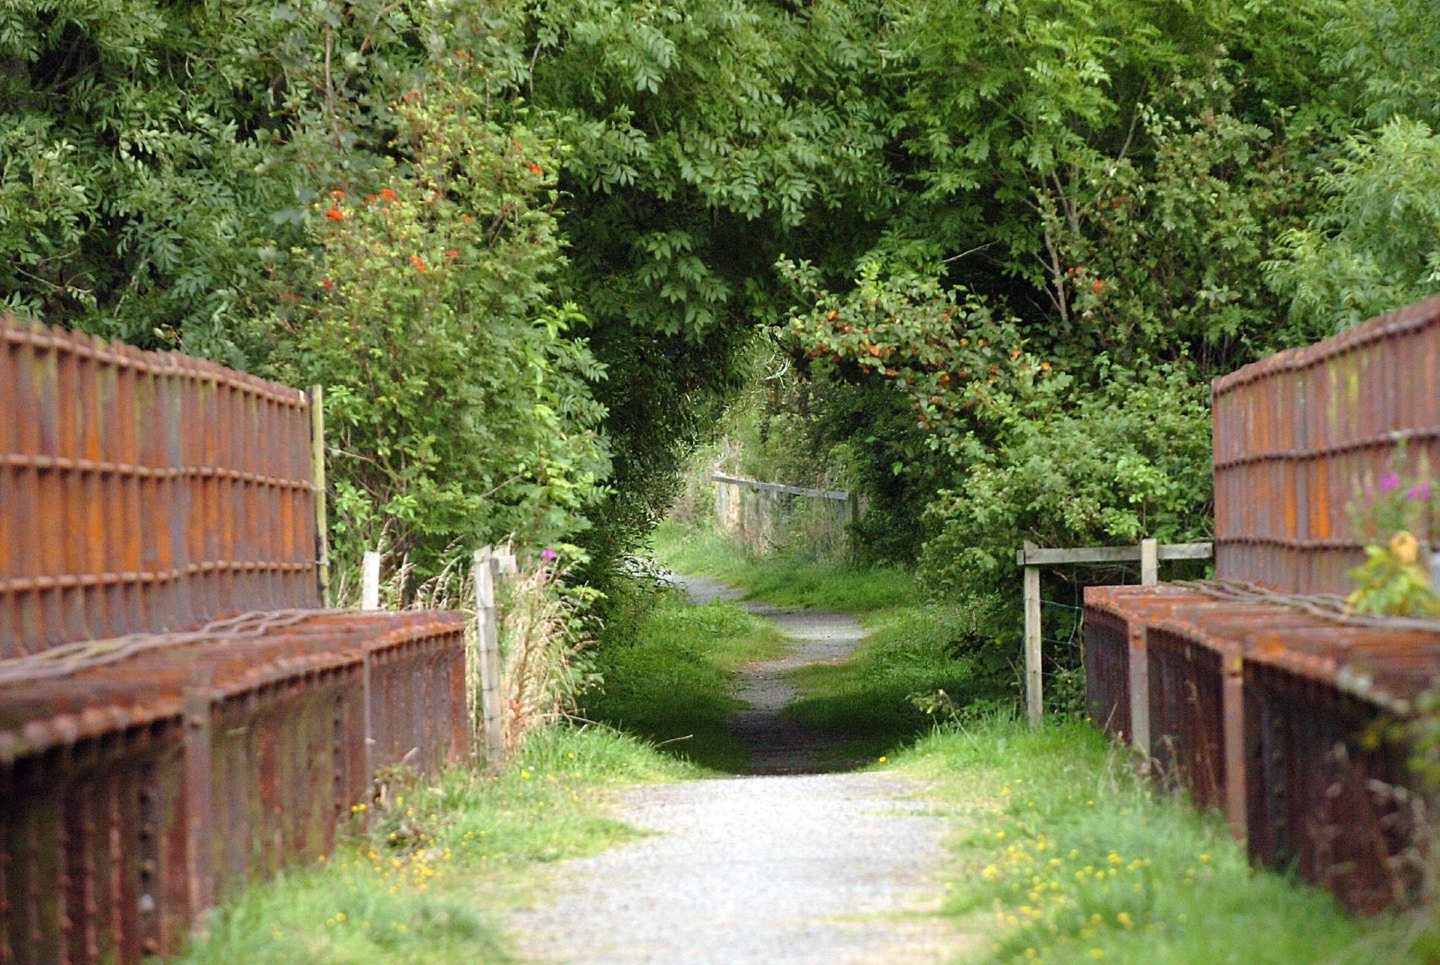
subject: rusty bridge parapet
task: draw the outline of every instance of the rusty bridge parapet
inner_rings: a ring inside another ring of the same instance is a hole
[[[1085,656],[1089,713],[1115,737],[1134,745],[1152,773],[1185,789],[1198,806],[1222,810],[1257,864],[1289,869],[1331,890],[1353,911],[1374,912],[1415,896],[1424,877],[1423,789],[1408,768],[1403,724],[1414,711],[1417,697],[1440,680],[1440,621],[1352,616],[1345,611],[1346,572],[1363,559],[1361,535],[1352,531],[1347,506],[1390,470],[1402,445],[1409,471],[1427,477],[1440,466],[1440,297],[1377,318],[1332,338],[1259,361],[1213,383],[1216,580],[1145,587],[1092,587],[1085,591]]]
[[[1367,481],[1374,483],[1389,469],[1398,447],[1404,446],[1411,470],[1440,471],[1440,296],[1374,319],[1314,345],[1283,352],[1245,367],[1213,382],[1215,525],[1215,556],[1218,577],[1253,582],[1282,592],[1343,594],[1348,570],[1364,561],[1362,541],[1352,530],[1348,509]]]
[[[364,613],[319,609],[318,497],[311,431],[319,422],[305,393],[184,356],[156,353],[0,318],[0,965],[120,961],[177,951],[204,910],[249,882],[330,850],[340,821],[369,793],[375,769],[403,763],[430,774],[467,756],[471,735],[465,699],[465,616],[450,612]]]
[[[309,406],[305,393],[176,353],[155,353],[7,318],[0,319],[0,642],[0,660],[40,651],[72,641],[196,627],[253,609],[318,606]]]

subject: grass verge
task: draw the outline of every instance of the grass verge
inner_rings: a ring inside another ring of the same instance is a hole
[[[728,731],[729,717],[741,705],[732,696],[734,671],[744,663],[773,658],[783,650],[783,638],[773,625],[726,601],[689,607],[677,592],[663,592],[640,607],[637,613],[613,620],[596,655],[596,668],[603,677],[603,688],[586,696],[582,704],[583,715],[652,742],[663,752],[711,770],[737,774],[745,769],[747,756]]]
[[[1246,856],[1215,815],[1199,815],[1184,801],[1156,794],[1133,777],[1128,760],[1087,723],[1057,721],[1033,732],[1009,717],[994,716],[968,725],[939,728],[900,758],[901,770],[929,782],[937,799],[971,831],[955,840],[945,910],[966,931],[993,936],[987,960],[1075,962],[1098,960],[1127,963],[1380,963],[1417,961],[1406,921],[1396,918],[1361,922],[1346,916],[1325,893],[1249,867]]]
[[[496,779],[468,769],[453,769],[431,783],[394,777],[382,801],[356,810],[356,825],[326,859],[311,866],[289,869],[272,881],[245,889],[215,911],[179,961],[190,963],[344,963],[367,962],[466,963],[515,961],[498,922],[503,911],[526,896],[525,869],[544,863],[591,853],[635,835],[633,830],[604,816],[604,791],[619,784],[687,776],[689,769],[629,737],[604,728],[559,726],[533,732],[522,754],[505,775]]]

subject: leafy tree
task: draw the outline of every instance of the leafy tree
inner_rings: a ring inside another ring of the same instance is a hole
[[[1347,131],[1314,180],[1324,199],[1318,211],[1286,234],[1283,247],[1266,266],[1272,285],[1290,301],[1290,319],[1296,327],[1319,333],[1337,330],[1440,291],[1440,213],[1434,198],[1440,179],[1440,110],[1432,93],[1440,76],[1433,54],[1440,30],[1432,5],[1414,0],[1358,0],[1337,10],[1329,25],[1334,36],[1322,60],[1339,80],[1350,113],[1367,126]]]
[[[269,78],[247,53],[264,43],[269,8],[255,4],[160,4],[150,0],[56,0],[38,4],[8,4],[0,12],[0,104],[5,105],[0,134],[0,291],[8,307],[146,344],[190,334],[207,352],[230,362],[242,361],[243,291],[260,279],[259,263],[239,256],[245,240],[269,229],[268,214],[287,206],[287,184],[263,171],[271,157]]]
[[[1347,142],[1344,156],[1317,179],[1327,202],[1309,223],[1286,234],[1281,255],[1266,265],[1275,288],[1291,296],[1290,315],[1295,324],[1310,332],[1324,333],[1349,327],[1371,317],[1440,292],[1440,138],[1426,123],[1397,117],[1372,133],[1356,135]]]
[[[539,539],[583,538],[597,579],[663,511],[682,459],[744,382],[753,333],[784,326],[783,346],[808,384],[786,395],[804,417],[767,410],[767,427],[806,436],[795,451],[839,453],[872,503],[871,546],[892,557],[986,533],[1006,541],[1042,525],[998,480],[1052,511],[1053,539],[1116,538],[1136,521],[1191,536],[1205,527],[1204,498],[1189,483],[1206,461],[1187,441],[1181,467],[1154,448],[1170,436],[1191,440],[1203,420],[1179,388],[1437,287],[1435,19],[1421,0],[1301,0],[1288,4],[1075,0],[883,3],[878,0],[499,0],[493,3],[288,0],[285,4],[50,0],[0,10],[0,295],[15,309],[150,346],[175,347],[283,378],[327,382],[342,451],[334,468],[346,548],[386,538],[437,568],[452,545],[515,529]],[[1061,475],[1101,516],[1062,504],[1036,468],[1042,438],[1080,439],[1101,441]],[[1138,517],[1110,485],[1136,486],[1147,507]],[[976,530],[977,497],[1001,514]],[[1122,480],[1102,467],[1105,457],[1136,469]],[[1125,421],[1116,405],[1154,416]]]

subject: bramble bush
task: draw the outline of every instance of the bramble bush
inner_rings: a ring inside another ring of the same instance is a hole
[[[978,654],[989,674],[1010,682],[1023,626],[1015,553],[1026,540],[1049,546],[1129,545],[1149,536],[1167,542],[1205,538],[1211,525],[1210,426],[1205,392],[1177,373],[1167,377],[1122,381],[1081,397],[1073,409],[1016,422],[1005,439],[952,486],[937,493],[924,513],[931,536],[920,555],[919,580],[926,589],[945,598],[967,600],[981,617],[957,649]],[[1051,573],[1046,595],[1063,592],[1066,603],[1078,590]],[[1115,581],[1124,574],[1092,570],[1081,578]],[[1049,656],[1065,669],[1074,654],[1056,651]]]
[[[1120,381],[1080,398],[1072,411],[1017,422],[1002,443],[982,460],[971,465],[963,481],[939,494],[928,510],[937,534],[925,547],[921,569],[928,584],[944,591],[1013,580],[1015,552],[1026,539],[1041,545],[1074,546],[1134,543],[1145,537],[1171,542],[1204,537],[1211,517],[1210,426],[1205,391],[1179,374],[1136,381]]]

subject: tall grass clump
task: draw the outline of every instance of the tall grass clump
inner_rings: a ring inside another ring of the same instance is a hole
[[[569,581],[572,567],[561,561],[554,549],[517,554],[518,572],[496,580],[497,613],[502,664],[502,715],[507,756],[518,751],[532,729],[556,723],[574,714],[580,694],[597,681],[590,652],[594,640],[589,632],[591,611],[599,595],[590,587]],[[475,632],[476,590],[471,570],[471,555],[457,544],[448,553],[449,562],[428,578],[418,580],[415,565],[405,556],[391,567],[380,585],[381,610],[450,610],[469,615],[466,634],[466,698],[472,732],[478,733],[481,726],[478,644]],[[339,571],[332,595],[338,607],[358,607],[361,588],[353,572]]]
[[[509,754],[519,749],[532,729],[550,726],[575,714],[581,694],[598,682],[585,616],[589,605],[594,602],[595,592],[586,586],[566,584],[564,567],[556,567],[544,556],[501,585],[500,644],[504,676],[502,693],[506,748]]]

